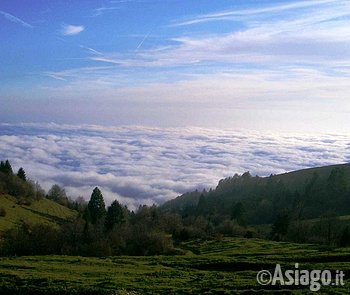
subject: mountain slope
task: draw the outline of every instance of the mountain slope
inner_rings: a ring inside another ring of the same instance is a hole
[[[289,188],[295,188],[304,185],[306,180],[311,179],[316,172],[320,177],[324,179],[328,178],[332,171],[333,170],[338,168],[343,170],[347,179],[347,184],[350,185],[350,164],[337,164],[339,165],[334,165],[312,168],[304,169],[290,172],[273,176],[276,180],[280,180]]]
[[[0,217],[0,232],[15,226],[23,221],[35,224],[41,223],[42,224],[46,224],[54,226],[66,222],[70,219],[74,218],[78,213],[57,203],[47,199],[42,199],[37,201],[33,201],[31,205],[22,205],[18,204],[17,199],[14,197],[7,195],[0,195],[0,208],[3,208],[7,215]]]
[[[272,223],[278,215],[285,214],[303,216],[303,218],[316,218],[330,212],[337,215],[345,215],[350,214],[350,163],[306,169],[267,177],[252,177],[249,172],[220,180],[217,186],[214,190],[200,192],[196,191],[185,194],[165,203],[161,206],[162,210],[178,213],[184,216],[207,216],[211,220],[229,218],[244,220],[250,224]]]

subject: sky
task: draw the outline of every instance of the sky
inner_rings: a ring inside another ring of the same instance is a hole
[[[0,4],[0,98],[2,106],[1,122],[52,122],[66,124],[132,125],[167,127],[188,126],[290,131],[331,132],[350,132],[349,115],[350,2],[341,0],[279,1],[144,0],[56,1],[2,0]]]
[[[350,162],[350,118],[350,0],[269,1],[186,0],[111,0],[87,1],[1,0],[0,7],[0,157],[11,161],[15,169],[23,166],[30,178],[40,181],[47,190],[54,183],[65,186],[68,193],[74,197],[82,195],[86,198],[95,186],[100,185],[109,201],[116,198],[133,208],[140,204],[161,203],[189,190],[214,187],[219,179],[247,171],[262,176],[311,167]]]

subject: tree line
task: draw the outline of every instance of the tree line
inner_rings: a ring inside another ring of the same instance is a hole
[[[163,209],[170,212],[175,212],[183,216],[201,216],[216,223],[222,222],[225,218],[230,217],[243,227],[247,225],[253,226],[256,230],[255,234],[261,237],[282,241],[290,241],[302,243],[314,243],[332,246],[350,246],[350,179],[349,167],[344,165],[327,169],[329,171],[315,169],[313,173],[299,172],[299,176],[293,175],[286,176],[254,177],[248,172],[221,180],[215,189],[191,192],[183,195],[162,205]],[[348,219],[338,217],[349,215]]]
[[[255,237],[272,239],[280,241],[288,241],[323,244],[329,246],[350,246],[350,226],[338,219],[339,215],[350,214],[350,192],[347,175],[341,168],[334,168],[327,177],[321,176],[316,173],[293,191],[279,179],[272,176],[265,178],[251,176],[248,172],[222,180],[215,189],[190,192],[161,206],[148,206],[144,205],[133,211],[122,205],[116,199],[107,207],[102,192],[98,187],[94,188],[88,202],[82,197],[72,200],[61,186],[54,184],[47,193],[37,183],[27,179],[25,171],[22,167],[15,174],[8,160],[0,163],[0,193],[15,196],[20,204],[30,205],[30,203],[41,198],[46,198],[77,211],[77,217],[73,220],[68,220],[57,227],[40,224],[35,225],[24,222],[1,234],[0,245],[1,253],[5,255],[25,255],[56,254],[94,256],[121,255],[150,255],[183,253],[178,246],[184,241],[195,239],[220,239],[224,236],[239,236],[249,238]],[[259,230],[262,226],[266,231]]]
[[[34,201],[44,197],[79,212],[74,220],[68,220],[57,227],[41,224],[31,224],[24,222],[13,228],[1,234],[0,251],[3,255],[33,255],[56,254],[92,256],[123,255],[152,255],[182,253],[182,250],[177,247],[181,242],[192,239],[220,238],[225,235],[237,236],[246,235],[249,230],[239,225],[235,220],[229,219],[220,224],[216,224],[201,216],[182,216],[176,213],[163,211],[160,207],[141,205],[134,211],[130,210],[115,200],[107,207],[102,193],[98,187],[94,188],[88,202],[82,197],[73,200],[67,196],[65,189],[57,184],[53,185],[46,193],[39,185],[14,173],[12,169],[0,170],[0,194],[9,194],[16,197],[19,204],[29,205]],[[5,162],[9,168],[9,161]]]

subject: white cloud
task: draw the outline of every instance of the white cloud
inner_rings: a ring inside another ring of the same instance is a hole
[[[86,67],[45,73],[49,76],[61,81],[50,87],[36,89],[37,100],[31,99],[31,93],[23,93],[21,98],[3,97],[3,122],[14,122],[12,118],[20,118],[24,122],[42,121],[69,122],[78,124],[85,123],[115,125],[126,125],[133,124],[172,127],[176,126],[229,127],[237,127],[259,130],[298,130],[309,132],[322,130],[328,132],[350,132],[348,121],[350,88],[350,70],[345,66],[333,65],[332,72],[322,69],[312,69],[305,67],[282,66],[275,69],[227,69],[223,72],[219,69],[211,69],[210,73],[182,73],[186,77],[180,77],[173,71],[162,71],[163,76],[151,75],[147,72],[133,71],[131,79],[129,73],[121,71],[113,66],[108,65],[104,67]],[[51,97],[55,103],[47,103],[47,97]],[[166,79],[170,76],[174,81]],[[23,107],[18,110],[18,104]]]
[[[149,49],[145,49],[139,52],[133,52],[127,55],[113,54],[109,53],[102,56],[90,56],[91,60],[132,67],[138,66],[161,67],[188,65],[204,66],[209,62],[228,63],[232,65],[244,63],[254,65],[273,67],[277,65],[294,65],[307,64],[311,67],[317,65],[329,65],[329,63],[343,63],[350,64],[350,54],[347,54],[350,40],[349,24],[350,20],[350,1],[325,0],[323,1],[302,1],[251,9],[226,11],[197,16],[191,19],[175,23],[175,25],[186,25],[211,21],[236,21],[230,32],[220,33],[214,33],[210,31],[200,30],[196,34],[179,36],[171,39],[166,46],[162,45]]]
[[[22,165],[30,177],[40,182],[47,189],[54,183],[64,185],[69,193],[76,197],[81,195],[88,199],[94,186],[100,186],[108,202],[116,198],[133,208],[141,204],[161,203],[187,191],[214,187],[221,178],[248,171],[262,176],[310,167],[348,162],[350,158],[349,146],[350,137],[343,135],[288,135],[276,133],[194,128],[172,128],[166,129],[138,127],[116,127],[25,124],[17,125],[2,124],[0,130],[0,154],[4,159],[9,158],[16,170]]]
[[[103,15],[105,12],[109,12],[120,9],[120,7],[116,7],[114,6],[110,7],[102,6],[103,7],[96,8],[93,13],[91,17],[95,17]]]
[[[237,9],[218,12],[211,13],[207,14],[199,15],[193,18],[182,21],[175,22],[172,26],[180,26],[191,25],[206,22],[212,21],[229,20],[242,20],[242,17],[249,17],[253,16],[255,18],[260,15],[270,15],[276,13],[282,13],[288,11],[299,9],[312,8],[316,6],[325,6],[329,4],[332,5],[342,2],[344,3],[344,1],[334,0],[317,0],[313,1],[305,1],[293,2],[285,4],[278,4],[273,6],[269,6],[260,8],[254,8],[242,10]]]
[[[30,24],[15,16],[11,14],[0,10],[0,14],[2,15],[8,20],[15,23],[18,23],[25,27],[29,28],[33,28],[34,27]]]
[[[195,28],[194,33],[184,33],[152,48],[143,43],[147,36],[139,36],[141,42],[129,52],[106,52],[82,46],[91,66],[60,71],[50,71],[43,74],[60,81],[43,89],[36,89],[36,95],[77,101],[85,122],[121,124],[150,124],[175,125],[182,122],[188,124],[205,126],[197,120],[201,120],[212,126],[222,117],[220,127],[231,120],[230,127],[255,123],[254,128],[268,122],[283,122],[275,125],[290,124],[289,129],[301,124],[316,126],[321,130],[330,127],[334,130],[350,128],[345,119],[350,108],[349,98],[350,68],[350,29],[350,1],[310,1],[299,1],[276,5],[256,4],[254,9],[240,9],[209,13],[180,21],[231,21],[233,17],[236,21],[225,25],[227,33],[209,32],[207,26]],[[61,101],[56,101],[61,105],[62,113],[70,113]],[[106,121],[87,121],[97,115]],[[115,121],[126,116],[133,118],[128,121]],[[53,117],[60,121],[62,114],[55,113]],[[220,112],[219,119],[213,110]],[[73,114],[74,122],[80,123]],[[194,111],[198,116],[191,116]],[[100,62],[101,67],[95,66]]]
[[[67,36],[71,36],[76,35],[80,33],[85,30],[84,26],[67,25],[63,25],[62,28],[62,34]]]

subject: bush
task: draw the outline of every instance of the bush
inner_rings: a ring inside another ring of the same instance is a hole
[[[127,255],[146,256],[167,254],[171,254],[174,250],[172,241],[171,236],[159,231],[155,230],[148,230],[141,225],[136,225],[132,228],[132,232],[127,243]]]
[[[32,204],[32,200],[24,197],[20,197],[17,201],[16,203],[19,205],[30,206]]]
[[[235,221],[229,220],[225,220],[224,222],[219,225],[216,229],[218,233],[222,234],[225,236],[240,236],[242,237],[246,235],[247,231]]]
[[[0,251],[2,253],[5,255],[16,255],[20,256],[25,255],[41,255],[60,254],[61,247],[62,245],[58,230],[57,230],[51,226],[42,224],[33,225],[23,222],[19,226],[10,229],[4,232],[2,236]]]
[[[42,189],[39,184],[31,181],[24,181],[15,175],[11,174],[8,174],[0,172],[0,194],[8,194],[17,198],[21,198],[32,199],[37,198],[37,199],[41,198],[44,193]]]

